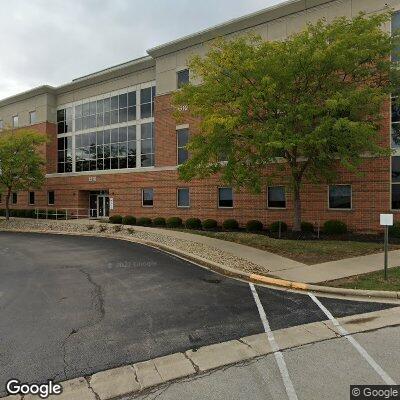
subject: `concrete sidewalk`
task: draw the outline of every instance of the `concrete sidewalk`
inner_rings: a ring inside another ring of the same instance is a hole
[[[318,264],[314,265],[308,265],[265,251],[239,244],[222,240],[185,232],[162,229],[135,226],[135,230],[143,232],[155,232],[159,234],[171,236],[177,239],[188,240],[193,242],[200,243],[216,248],[261,266],[270,272],[271,275],[283,279],[294,281],[309,283],[318,283],[342,278],[359,274],[377,271],[383,269],[383,253],[374,254]],[[389,265],[394,266],[400,266],[400,250],[389,252]]]

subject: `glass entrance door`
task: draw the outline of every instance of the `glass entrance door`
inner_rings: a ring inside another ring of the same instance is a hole
[[[98,207],[97,212],[98,218],[105,218],[109,216],[109,196],[107,195],[98,195],[97,197],[97,201]]]

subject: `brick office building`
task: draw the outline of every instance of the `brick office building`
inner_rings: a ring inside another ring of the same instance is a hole
[[[380,11],[386,6],[400,10],[400,0],[298,0],[284,3],[149,50],[147,56],[75,80],[59,87],[42,86],[0,101],[0,129],[7,124],[16,128],[29,126],[47,134],[49,142],[46,148],[46,182],[42,190],[16,193],[12,196],[11,208],[64,209],[78,210],[79,214],[99,218],[114,214],[141,216],[168,216],[214,218],[221,222],[228,218],[236,218],[241,224],[251,219],[260,219],[265,225],[280,219],[291,225],[293,216],[293,203],[283,179],[268,187],[259,196],[227,188],[215,178],[187,183],[179,181],[176,166],[188,156],[184,147],[188,137],[196,131],[196,121],[188,117],[184,124],[177,125],[172,115],[171,94],[189,79],[186,60],[193,54],[206,54],[211,40],[219,36],[228,36],[240,32],[255,32],[267,40],[280,40],[303,28],[307,22],[314,22],[324,17],[329,21],[338,16],[355,16],[361,11],[368,13]],[[379,213],[400,210],[400,153],[390,158],[367,158],[360,168],[362,176],[341,171],[335,185],[304,185],[302,193],[303,219],[318,225],[329,219],[338,219],[347,223],[352,230],[371,231],[379,229]],[[396,138],[400,128],[400,118],[397,112],[392,112],[388,101],[381,133],[383,143],[396,151],[400,144]],[[400,26],[400,19],[395,15],[392,25],[396,28]],[[1,197],[0,208],[4,208],[4,196]]]

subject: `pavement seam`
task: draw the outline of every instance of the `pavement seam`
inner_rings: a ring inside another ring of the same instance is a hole
[[[100,396],[99,395],[94,389],[91,385],[90,380],[91,382],[91,376],[88,376],[84,377],[84,378],[87,383],[89,389],[94,395],[96,399],[97,400],[101,400]]]
[[[195,371],[195,373],[199,373],[200,369],[198,365],[188,356],[187,352],[184,352],[183,354],[186,359],[191,363]]]

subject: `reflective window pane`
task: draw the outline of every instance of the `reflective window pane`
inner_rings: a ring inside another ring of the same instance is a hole
[[[218,191],[219,196],[218,197],[218,203],[219,207],[225,207],[232,208],[233,206],[233,192],[232,188],[219,188]]]
[[[267,192],[268,199],[267,200],[267,206],[270,208],[286,208],[286,200],[285,187],[281,186],[277,186],[275,187],[268,187]]]
[[[334,209],[351,209],[351,185],[330,185],[329,188],[329,208]]]
[[[177,203],[178,207],[189,207],[190,203],[189,194],[189,189],[187,188],[179,188],[177,192]]]

